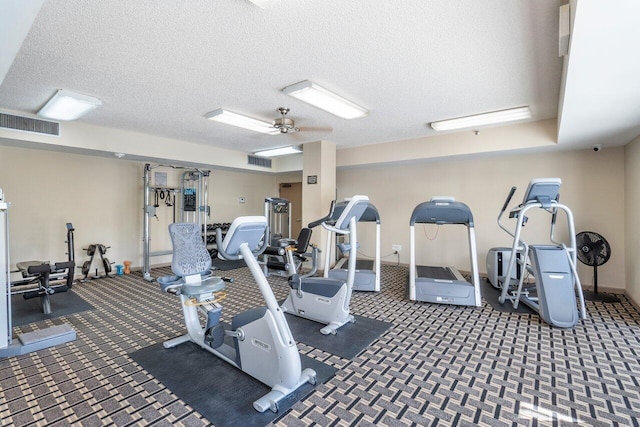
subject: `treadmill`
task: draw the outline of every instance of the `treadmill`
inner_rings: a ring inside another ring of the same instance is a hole
[[[457,201],[452,197],[434,197],[430,201],[419,204],[413,211],[410,221],[410,257],[408,295],[410,300],[436,303],[479,307],[482,303],[477,258],[476,242],[473,217],[471,211],[467,205]],[[444,225],[457,224],[466,226],[468,230],[469,249],[471,268],[471,283],[466,280],[455,267],[423,266],[416,265],[415,223]]]
[[[380,217],[378,211],[374,205],[370,203],[358,222],[367,222],[376,224],[376,233],[375,256],[375,260],[356,260],[356,269],[353,287],[353,291],[363,291],[376,292],[380,291]],[[348,258],[343,256],[336,264],[332,270],[329,265],[330,260],[328,255],[325,260],[324,278],[325,277],[341,280],[346,282],[348,270],[346,266]],[[344,201],[335,204],[334,208],[331,215],[332,220],[338,219],[347,205],[349,201]],[[337,246],[343,253],[347,252],[345,245],[339,242]],[[327,254],[330,254],[331,236],[328,237],[327,244]],[[355,246],[357,251],[358,246],[357,242]]]

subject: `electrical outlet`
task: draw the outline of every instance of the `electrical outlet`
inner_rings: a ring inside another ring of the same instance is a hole
[[[402,245],[397,244],[393,244],[392,247],[392,251],[397,252],[401,252],[402,250]]]

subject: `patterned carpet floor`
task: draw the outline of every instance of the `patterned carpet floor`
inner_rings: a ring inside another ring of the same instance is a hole
[[[534,315],[496,311],[486,302],[481,308],[459,307],[412,302],[405,299],[406,267],[382,266],[382,293],[354,293],[350,310],[357,315],[391,322],[393,326],[363,352],[350,361],[299,343],[300,352],[339,369],[335,376],[297,404],[277,422],[277,426],[450,426],[538,426],[547,425],[640,426],[640,314],[626,298],[619,303],[586,302],[590,318],[567,330],[551,328]],[[15,332],[24,332],[69,322],[77,330],[77,341],[25,355],[0,360],[0,424],[8,426],[127,425],[211,425],[208,421],[135,363],[127,354],[185,333],[178,298],[161,293],[157,284],[144,281],[138,272],[127,276],[96,280],[74,286],[74,291],[96,309],[15,328]],[[228,285],[222,320],[229,322],[234,314],[263,304],[247,268],[220,272],[236,281]],[[281,277],[268,278],[278,300],[287,296],[288,286]],[[153,270],[154,277],[171,273],[167,268]]]

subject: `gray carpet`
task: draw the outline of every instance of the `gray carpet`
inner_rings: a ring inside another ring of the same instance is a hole
[[[354,293],[351,308],[356,315],[391,323],[391,327],[353,359],[345,359],[300,342],[297,346],[304,355],[337,369],[336,375],[310,392],[274,423],[278,426],[567,426],[636,426],[640,424],[640,313],[623,295],[621,303],[604,304],[587,301],[589,320],[581,320],[574,329],[555,329],[542,322],[538,316],[498,311],[486,302],[482,307],[458,307],[408,301],[405,297],[407,268],[382,265],[382,292]],[[2,425],[93,426],[104,425],[209,426],[213,423],[132,359],[130,353],[185,333],[178,297],[161,293],[157,284],[146,282],[139,273],[74,286],[74,291],[96,309],[15,328],[16,333],[60,323],[70,323],[79,335],[75,341],[27,355],[0,360],[0,418]],[[236,280],[227,286],[223,316],[227,323],[234,314],[263,303],[246,267],[224,273]],[[277,299],[283,299],[289,291],[285,280],[268,278]],[[170,269],[153,270],[154,277],[170,274]]]

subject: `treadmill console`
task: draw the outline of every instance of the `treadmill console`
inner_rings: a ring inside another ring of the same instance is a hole
[[[553,202],[558,202],[559,192],[561,182],[561,178],[538,178],[530,181],[524,196],[523,205],[530,203],[542,203],[544,208]]]

